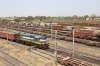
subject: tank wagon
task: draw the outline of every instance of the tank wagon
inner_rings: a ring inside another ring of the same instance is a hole
[[[13,41],[20,43],[26,44],[29,45],[33,45],[37,48],[44,49],[48,49],[49,48],[49,44],[47,40],[47,37],[45,36],[36,35],[32,34],[18,33],[14,33],[10,32],[0,31],[0,37],[5,39],[9,38],[7,39]]]

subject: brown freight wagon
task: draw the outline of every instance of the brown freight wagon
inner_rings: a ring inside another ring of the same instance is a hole
[[[84,32],[88,32],[92,33],[93,31],[94,30],[85,29],[81,29],[78,31]]]
[[[52,28],[54,30],[62,30],[63,28],[63,26],[61,25],[53,25]]]
[[[91,37],[95,37],[100,39],[100,30],[79,30],[82,32],[89,32],[91,35]]]
[[[0,37],[3,38],[7,39],[7,33],[8,35],[8,39],[14,41],[16,38],[16,34],[11,32],[0,31]]]
[[[89,32],[85,32],[77,31],[79,32],[74,32],[74,36],[77,38],[81,38],[86,39],[91,38],[91,34]]]

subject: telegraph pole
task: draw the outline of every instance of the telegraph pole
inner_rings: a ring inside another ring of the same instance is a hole
[[[50,19],[51,29],[51,39],[53,42],[52,31],[52,21]]]
[[[55,62],[56,66],[57,66],[57,30],[55,30]]]
[[[9,45],[8,38],[9,34],[8,33],[9,23],[8,21],[6,28],[7,40],[8,48],[8,52],[9,50]],[[8,53],[9,55],[9,52]]]
[[[73,53],[72,57],[74,58],[74,27],[72,27],[73,35]]]
[[[7,35],[7,44],[8,42],[8,27],[9,23],[8,21],[6,29]]]

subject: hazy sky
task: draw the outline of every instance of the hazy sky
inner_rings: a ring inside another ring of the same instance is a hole
[[[81,15],[89,15],[93,14],[100,15],[100,0],[1,0],[0,3],[0,16],[29,16],[27,15],[36,16],[69,16],[76,15],[80,16]]]

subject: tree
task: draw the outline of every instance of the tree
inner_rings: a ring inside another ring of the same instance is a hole
[[[79,17],[77,15],[73,15],[73,19],[75,20]]]
[[[2,18],[2,22],[5,22],[7,20],[3,19]]]
[[[91,14],[90,17],[93,21],[95,17],[96,19],[96,14]]]
[[[2,22],[9,22],[11,20],[6,19],[2,19]]]
[[[76,18],[79,20],[84,20],[84,17],[81,16],[81,17]]]
[[[86,18],[90,17],[87,15],[85,15],[84,18],[86,21]]]
[[[67,16],[66,15],[65,20],[71,20],[74,19],[70,16]]]
[[[45,16],[35,16],[35,19],[38,20],[43,21],[41,20],[46,20],[48,18]]]
[[[21,20],[22,19],[18,17],[13,20],[16,22],[20,22]]]
[[[98,16],[99,17],[100,19],[100,16]]]
[[[34,17],[30,16],[27,16],[25,19],[25,20],[30,22],[34,20]]]
[[[45,18],[48,20],[50,20],[51,17],[49,16]]]
[[[35,19],[38,20],[39,20],[39,16],[35,16]]]

